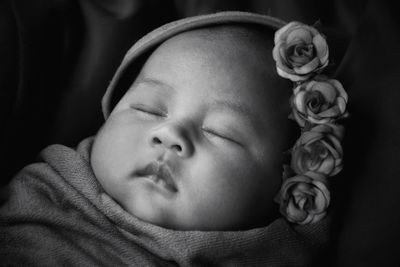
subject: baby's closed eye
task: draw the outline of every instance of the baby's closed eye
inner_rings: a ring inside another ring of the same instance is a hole
[[[130,107],[132,110],[138,113],[138,115],[148,117],[165,117],[167,116],[167,112],[164,110],[155,106],[151,105],[143,104],[140,103],[136,104],[131,104]]]
[[[242,146],[242,144],[239,140],[239,137],[235,135],[232,131],[209,127],[203,127],[202,130],[205,136],[211,140],[216,139],[220,140],[224,142],[229,142],[237,145]]]

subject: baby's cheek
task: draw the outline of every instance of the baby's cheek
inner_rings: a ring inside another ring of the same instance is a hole
[[[190,192],[187,196],[194,214],[201,223],[206,224],[213,224],[230,228],[237,224],[241,223],[246,218],[248,209],[251,209],[254,189],[258,187],[251,182],[251,176],[246,170],[249,166],[243,168],[229,164],[225,165],[220,162],[220,164],[209,164],[210,168],[206,168],[199,172],[199,176],[194,179]]]
[[[129,162],[132,152],[128,150],[129,146],[126,141],[124,128],[110,120],[108,120],[95,137],[91,153],[91,162],[92,168],[96,177],[106,190],[114,186],[115,183],[121,182],[120,180],[127,175],[128,175],[131,167]]]
[[[99,132],[97,136],[96,136],[92,147],[90,160],[91,162],[91,166],[95,175],[97,179],[101,179],[103,177],[108,175],[108,170],[107,166],[108,164],[107,159],[105,152],[107,145],[103,141],[100,135],[101,135]]]

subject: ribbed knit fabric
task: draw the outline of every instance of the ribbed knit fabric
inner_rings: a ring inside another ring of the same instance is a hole
[[[76,150],[60,145],[51,145],[40,154],[43,162],[30,165],[21,171],[10,184],[6,200],[0,208],[0,265],[73,266],[249,266],[307,266],[311,264],[314,255],[322,250],[327,241],[327,220],[308,226],[292,226],[282,219],[278,219],[266,227],[242,231],[178,231],[166,229],[141,221],[123,210],[118,204],[105,193],[97,181],[89,164],[89,159],[92,137],[81,142]]]

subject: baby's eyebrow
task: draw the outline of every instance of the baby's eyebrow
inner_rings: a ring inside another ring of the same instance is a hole
[[[235,113],[239,115],[244,117],[249,120],[255,130],[258,131],[262,125],[260,116],[253,111],[249,106],[244,103],[236,102],[223,99],[215,99],[211,102],[210,109],[213,110],[227,110]]]
[[[172,92],[176,92],[176,89],[168,84],[162,81],[156,79],[145,77],[138,79],[137,85],[143,84],[147,84],[156,85],[157,87],[161,87],[167,89],[167,90]]]

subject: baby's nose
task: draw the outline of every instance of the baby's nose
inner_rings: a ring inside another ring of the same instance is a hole
[[[152,131],[150,135],[150,144],[153,146],[162,146],[166,149],[171,150],[179,156],[184,157],[188,157],[192,155],[194,151],[194,146],[190,139],[188,131],[184,126],[177,123],[165,123]]]

